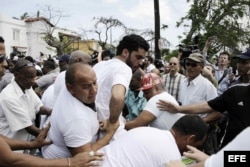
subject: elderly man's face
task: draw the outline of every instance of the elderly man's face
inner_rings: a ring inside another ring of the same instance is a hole
[[[174,75],[179,71],[179,62],[177,58],[171,58],[169,62],[170,74],[171,75],[173,76]]]
[[[29,66],[31,67],[24,67],[17,72],[13,73],[15,74],[15,78],[16,82],[20,85],[21,88],[25,90],[25,89],[29,89],[34,85],[36,77],[38,76],[36,74],[37,72],[34,66]]]
[[[191,60],[186,60],[185,65],[187,73],[187,75],[190,81],[191,80],[192,80],[196,78],[201,72],[203,68],[203,66],[201,64]]]

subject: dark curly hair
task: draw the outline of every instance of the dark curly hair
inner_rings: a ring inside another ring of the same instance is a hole
[[[145,49],[143,50],[148,51],[149,49],[149,45],[147,41],[142,37],[138,35],[134,34],[130,34],[132,35],[127,35],[123,37],[123,38],[119,43],[117,47],[117,50],[116,55],[120,55],[122,53],[123,49],[128,49],[129,52],[136,51],[140,48]]]

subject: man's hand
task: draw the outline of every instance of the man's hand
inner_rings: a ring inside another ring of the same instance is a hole
[[[167,111],[171,113],[175,113],[179,112],[179,106],[172,103],[168,102],[164,100],[159,100],[157,103],[157,107],[162,111]]]
[[[71,166],[78,167],[89,167],[100,166],[100,161],[104,160],[103,159],[103,155],[102,153],[94,152],[94,154],[92,155],[88,154],[90,153],[84,152],[78,154],[72,158],[71,159]]]
[[[198,161],[196,162],[201,162],[206,160],[209,156],[203,152],[199,150],[194,147],[187,145],[188,150],[189,150],[188,152],[184,152],[183,155],[189,158]]]
[[[32,148],[40,148],[44,146],[44,145],[48,145],[52,143],[50,140],[46,140],[47,134],[49,130],[50,126],[50,124],[48,124],[48,126],[43,129],[39,134],[35,140],[31,142]]]
[[[106,121],[101,121],[99,122],[100,130],[105,131],[108,133],[111,132],[112,133],[116,131],[118,129],[119,125],[119,119],[116,123],[112,123],[108,120],[104,120]]]

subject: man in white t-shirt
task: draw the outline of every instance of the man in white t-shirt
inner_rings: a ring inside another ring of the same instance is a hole
[[[181,160],[182,151],[186,151],[186,145],[191,145],[197,147],[201,146],[205,140],[208,128],[204,121],[198,116],[189,115],[185,115],[178,120],[169,131],[148,127],[141,127],[130,130],[118,139],[114,141],[99,151],[104,153],[104,160],[101,166],[104,167],[164,167],[166,163],[172,160]]]
[[[69,66],[75,63],[79,62],[87,64],[93,63],[92,62],[91,56],[87,53],[83,51],[79,50],[72,52],[69,59]],[[66,71],[61,71],[63,72],[60,72],[56,79],[54,83],[54,91],[53,104],[55,103],[59,95],[61,90],[63,90],[63,88],[66,88],[65,81],[65,77]]]
[[[54,106],[52,114],[50,118],[50,122],[51,126],[50,130],[48,134],[48,139],[54,142],[51,145],[43,147],[43,156],[50,159],[59,158],[64,158],[73,156],[80,152],[84,152],[95,151],[106,145],[112,137],[119,125],[119,123],[114,123],[110,124],[107,120],[105,127],[104,125],[101,129],[106,131],[105,135],[101,138],[97,140],[97,134],[99,130],[99,122],[97,118],[97,114],[95,110],[95,101],[97,90],[97,85],[95,72],[93,71],[92,67],[87,64],[79,63],[75,63],[67,69],[65,78],[66,82],[66,88],[62,90],[59,97]]]
[[[169,94],[165,91],[163,83],[160,77],[154,73],[148,73],[143,76],[141,84],[142,86],[140,89],[143,91],[144,95],[148,102],[147,103],[143,110],[137,118],[133,120],[126,123],[125,127],[127,130],[138,127],[143,126],[149,126],[165,130],[169,130],[172,126],[178,119],[184,115],[179,113],[175,114],[164,111],[160,111],[157,107],[156,101],[157,102],[161,99],[167,99],[173,103],[177,105],[179,105],[178,104],[174,97]]]
[[[96,64],[93,68],[97,76],[97,82],[99,86],[96,99],[97,114],[99,120],[104,120],[109,119],[110,123],[115,123],[119,118],[120,122],[120,127],[114,137],[114,139],[119,136],[125,133],[124,126],[124,119],[121,114],[124,105],[125,95],[128,89],[132,75],[132,71],[134,71],[141,66],[143,58],[144,59],[149,48],[147,41],[140,36],[134,34],[130,35],[124,36],[117,47],[117,51],[116,56],[112,59],[108,61],[102,61]]]

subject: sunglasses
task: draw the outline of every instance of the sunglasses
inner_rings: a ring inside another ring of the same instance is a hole
[[[6,61],[6,55],[5,54],[1,54],[0,57],[0,63],[2,63],[5,59]]]
[[[189,67],[187,66],[196,67],[199,65],[196,63],[187,62],[186,61],[185,66]]]
[[[176,63],[169,63],[169,65],[174,65],[174,66],[178,64]]]

